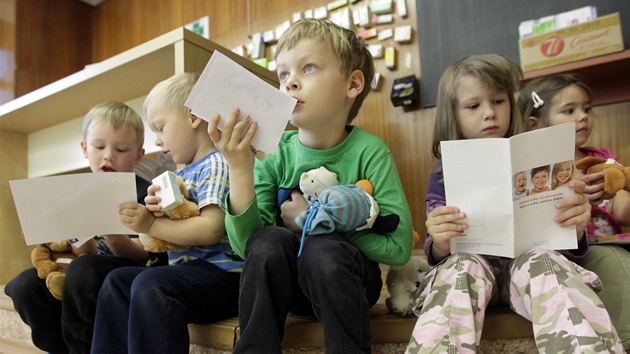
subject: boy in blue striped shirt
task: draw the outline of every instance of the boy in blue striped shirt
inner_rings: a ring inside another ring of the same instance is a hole
[[[172,221],[162,212],[156,192],[158,185],[149,186],[146,206],[136,203],[125,203],[120,206],[119,213],[123,224],[135,231],[183,246],[180,250],[168,252],[170,265],[158,271],[139,267],[109,274],[99,294],[92,353],[189,353],[188,323],[206,323],[238,315],[238,293],[242,260],[232,252],[225,230],[225,197],[229,189],[228,176],[228,165],[207,134],[207,123],[192,113],[183,105],[199,77],[195,74],[177,74],[155,86],[145,100],[143,107],[149,127],[158,135],[155,142],[165,155],[172,158],[174,163],[186,165],[175,173],[187,184],[191,200],[199,206],[200,216]]]

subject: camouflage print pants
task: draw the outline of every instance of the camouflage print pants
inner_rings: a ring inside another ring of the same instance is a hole
[[[623,349],[608,314],[594,290],[599,291],[601,284],[596,274],[582,268],[555,251],[543,250],[532,250],[514,259],[492,257],[470,254],[454,254],[430,271],[419,286],[416,296],[415,313],[419,317],[412,334],[406,353],[475,353],[480,341],[486,308],[500,301],[508,303],[514,311],[532,322],[536,344],[540,353],[623,353]]]

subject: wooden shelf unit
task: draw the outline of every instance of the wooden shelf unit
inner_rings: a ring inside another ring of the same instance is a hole
[[[97,103],[109,100],[127,101],[147,94],[154,85],[176,73],[188,71],[202,71],[213,52],[217,50],[228,56],[272,85],[277,86],[277,79],[275,73],[265,69],[225,48],[181,27],[99,63],[93,64],[78,72],[6,103],[0,106],[0,130],[28,134],[60,123],[81,116]]]
[[[24,134],[28,143],[27,152],[28,156],[27,173],[29,178],[80,171],[85,171],[88,165],[81,153],[78,144],[81,138],[81,121],[86,112],[97,103],[112,100],[125,102],[141,114],[142,101],[154,85],[176,73],[187,72],[202,72],[214,51],[218,51],[224,54],[273,86],[278,88],[278,82],[276,74],[233,52],[181,27],[101,62],[87,66],[80,71],[13,100],[0,106],[0,131]],[[153,144],[155,136],[147,127],[145,135],[145,148],[148,154],[160,150]]]
[[[630,101],[630,50],[623,51],[609,54],[536,70],[529,71],[524,73],[524,78],[522,85],[536,78],[549,75],[569,73],[574,73],[583,77],[592,89],[592,102],[594,106],[598,106],[627,101]]]

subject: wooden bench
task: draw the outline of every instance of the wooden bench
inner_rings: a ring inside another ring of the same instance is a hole
[[[417,318],[413,316],[404,317],[390,312],[382,302],[371,308],[372,344],[403,343],[408,343]],[[488,310],[481,339],[509,339],[533,337],[532,324],[506,307],[495,307]],[[191,343],[206,347],[225,350],[231,350],[239,337],[239,329],[237,317],[210,324],[189,324],[189,331]],[[323,347],[323,328],[316,318],[290,315],[286,322],[284,340],[282,344],[283,348]]]
[[[389,312],[382,300],[371,309],[372,344],[387,344],[408,343],[417,318],[413,315],[405,317]],[[530,322],[513,312],[508,307],[495,307],[488,310],[481,339],[512,339],[533,337],[532,327]],[[232,318],[209,324],[189,324],[189,332],[191,343],[203,347],[231,351],[239,337],[238,318]],[[285,334],[282,346],[286,349],[293,348],[324,347],[322,325],[313,317],[289,315],[285,327]],[[0,338],[0,348],[9,349],[16,353],[42,353],[33,346],[12,342],[6,338]],[[3,287],[0,285],[0,310],[9,311],[14,311],[12,301],[4,294]],[[25,331],[29,328],[24,325]]]

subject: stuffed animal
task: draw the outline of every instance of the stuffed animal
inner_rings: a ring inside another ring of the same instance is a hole
[[[33,265],[37,271],[38,277],[44,280],[48,289],[54,298],[61,300],[63,293],[63,286],[65,279],[67,267],[71,261],[80,255],[72,245],[68,240],[52,242],[37,245],[31,252],[31,258]]]
[[[583,171],[587,174],[601,172],[605,173],[603,178],[592,183],[604,183],[604,190],[603,199],[612,199],[618,191],[623,190],[630,192],[630,167],[624,167],[613,159],[598,158],[589,156],[579,160],[576,164],[576,168]]]
[[[426,273],[430,268],[424,256],[417,255],[411,257],[408,263],[403,266],[390,266],[386,278],[386,285],[390,295],[385,302],[389,311],[406,316],[412,314],[414,306],[416,292],[421,282],[424,278]],[[418,234],[414,231],[414,237]]]
[[[308,233],[313,235],[329,233],[335,231],[345,231],[370,229],[375,232],[383,234],[395,230],[398,225],[399,219],[398,215],[381,216],[378,204],[373,197],[374,186],[367,180],[361,180],[353,185],[338,185],[337,175],[322,166],[303,173],[300,179],[299,185],[305,199],[310,203],[319,202],[315,211],[311,206],[296,219],[296,223]],[[312,212],[318,214],[310,216],[314,220],[305,227],[306,221]],[[346,213],[349,207],[355,208],[352,213]]]
[[[178,186],[183,198],[183,204],[176,207],[166,214],[169,219],[178,220],[200,215],[200,211],[197,204],[191,201],[187,186],[181,177],[177,176]],[[178,250],[185,248],[185,246],[178,245],[170,242],[155,238],[147,234],[141,234],[139,236],[141,243],[143,244],[146,251],[157,253]]]
[[[361,231],[367,229],[383,234],[395,230],[399,222],[399,216],[395,214],[384,216],[379,215],[380,211],[377,203],[372,196],[373,192],[373,186],[369,181],[365,180],[360,181],[356,184],[338,185],[336,174],[323,167],[302,173],[299,185],[306,200],[310,203],[305,211],[296,218],[296,224],[302,228],[302,237],[298,257],[301,255],[304,243],[304,239],[307,234],[312,235],[326,234],[336,231],[346,232],[353,230]]]
[[[323,167],[310,170],[301,174],[299,185],[304,198],[310,203],[316,201],[321,193],[325,189],[339,184],[336,174]]]

